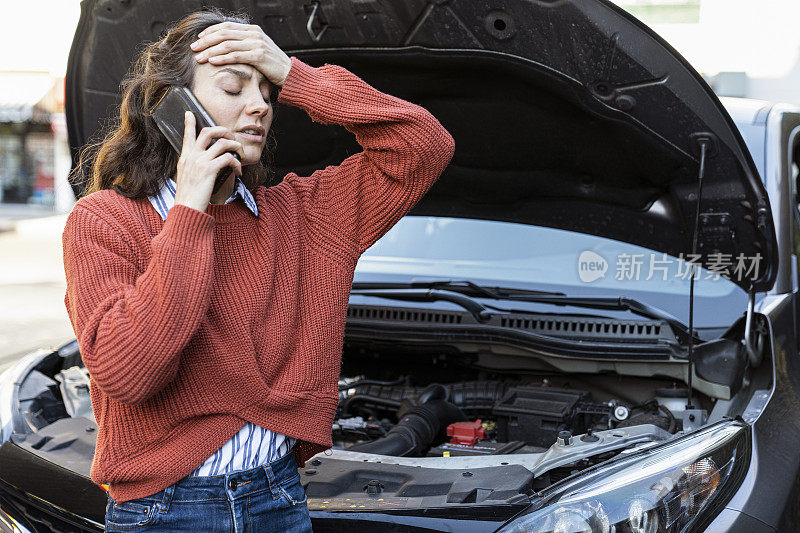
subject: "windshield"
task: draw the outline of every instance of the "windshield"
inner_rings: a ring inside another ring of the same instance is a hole
[[[570,296],[626,296],[659,307],[687,323],[691,257],[680,259],[637,246],[605,238],[557,229],[521,224],[482,220],[421,216],[406,216],[361,256],[356,269],[355,281],[408,281],[413,278],[472,280],[477,283],[562,292]],[[717,328],[729,325],[745,310],[747,297],[745,292],[732,282],[721,277],[711,267],[695,271],[695,323],[698,328]],[[565,312],[564,308],[550,306],[546,309],[540,305],[534,307],[545,312]],[[734,258],[721,258],[721,264]]]

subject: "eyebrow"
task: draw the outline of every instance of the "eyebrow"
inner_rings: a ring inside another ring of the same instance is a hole
[[[228,67],[225,67],[214,73],[214,77],[218,74],[223,72],[227,72],[231,73],[244,80],[247,80],[251,79],[252,75],[251,73],[243,71]]]
[[[212,74],[212,77],[217,75],[223,72],[227,72],[231,73],[244,80],[248,80],[252,78],[252,74],[250,72],[246,72],[229,67],[225,67]],[[272,96],[272,85],[266,77],[262,73],[259,85],[265,84],[268,88],[270,96]]]

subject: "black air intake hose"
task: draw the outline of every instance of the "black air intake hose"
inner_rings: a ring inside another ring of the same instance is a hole
[[[468,420],[465,414],[457,407],[451,403],[440,398],[446,396],[447,392],[441,385],[432,385],[424,390],[419,398],[425,402],[410,408],[401,417],[400,421],[390,430],[386,436],[371,442],[359,444],[347,448],[348,451],[354,451],[395,456],[409,456],[420,455],[426,451],[435,440],[443,438],[448,425],[455,422]]]
[[[481,417],[488,416],[496,403],[502,399],[507,389],[516,383],[492,380],[488,381],[469,381],[442,385],[447,392],[445,399],[462,409],[466,413],[474,417]],[[424,389],[420,387],[400,386],[385,386],[368,384],[360,385],[356,384],[351,388],[356,391],[352,394],[343,391],[343,396],[341,404],[343,413],[348,413],[351,405],[361,404],[368,407],[389,408],[399,409],[404,401],[415,400],[423,393]]]

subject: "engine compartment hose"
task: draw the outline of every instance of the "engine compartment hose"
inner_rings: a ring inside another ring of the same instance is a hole
[[[446,391],[435,388],[440,387],[444,389],[441,385],[433,385],[424,390],[419,398],[425,401],[408,409],[401,415],[398,423],[388,432],[386,436],[367,443],[362,443],[349,447],[347,451],[353,451],[394,456],[404,456],[419,455],[425,452],[436,439],[441,439],[445,434],[447,426],[455,422],[468,421],[467,417],[457,406],[446,400],[440,399],[446,395]]]

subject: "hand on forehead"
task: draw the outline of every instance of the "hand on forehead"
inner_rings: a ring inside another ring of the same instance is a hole
[[[195,58],[200,63],[208,62],[213,65],[247,64],[259,71],[271,82],[279,86],[283,84],[291,66],[291,60],[264,32],[260,26],[230,22],[225,22],[208,27],[201,32],[198,39],[190,45],[192,50],[196,53]]]

